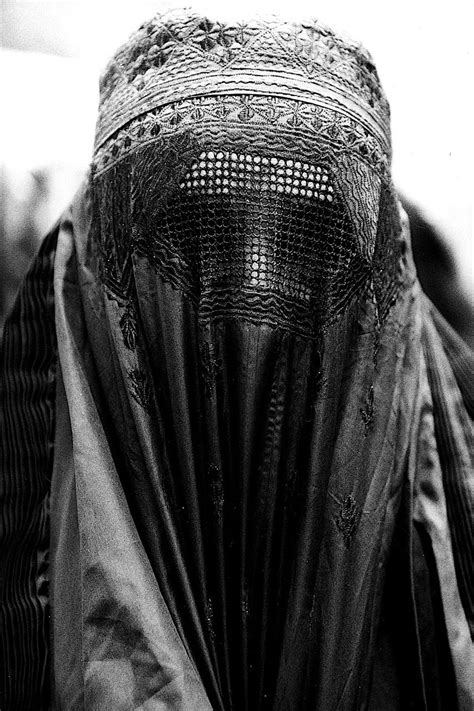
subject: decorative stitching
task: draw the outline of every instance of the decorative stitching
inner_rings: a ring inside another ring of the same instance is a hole
[[[111,63],[103,83],[103,108],[125,118],[129,113],[118,103],[119,91],[107,105],[107,82],[127,82],[135,87],[138,76],[144,79],[149,95],[140,112],[140,95],[132,99],[138,110],[97,142],[91,174],[94,240],[99,246],[100,276],[109,297],[127,308],[119,322],[127,349],[136,345],[136,326],[127,306],[132,298],[134,260],[143,259],[162,278],[189,298],[203,320],[236,316],[286,329],[309,338],[318,337],[359,295],[371,293],[377,306],[380,326],[397,297],[401,281],[398,207],[389,176],[390,156],[387,109],[372,62],[363,51],[315,23],[297,25],[276,20],[251,22],[238,26],[212,22],[195,14],[175,14],[146,23]],[[180,98],[161,95],[163,81],[170,88],[181,70],[192,79],[195,66],[203,77],[210,66],[235,67],[245,56],[246,69],[263,68],[271,58],[284,85],[283,65],[291,66],[300,77],[312,75],[319,87],[344,89],[339,95],[313,101],[301,87],[288,96],[257,78],[258,93],[242,91],[235,74],[222,75],[222,92],[197,94],[187,86]],[[212,396],[217,369],[210,352],[202,354],[206,395]],[[348,109],[347,94],[354,105],[367,103],[378,109],[366,119]],[[167,67],[159,84],[152,84],[164,63]]]
[[[295,81],[305,79],[308,91],[323,84],[338,92],[341,97],[347,94],[355,94],[368,113],[369,120],[387,129],[388,123],[388,107],[371,57],[361,46],[338,37],[332,30],[315,21],[296,23],[284,22],[275,17],[261,18],[242,23],[221,23],[188,11],[177,10],[162,16],[156,16],[142,26],[118,52],[109,64],[101,80],[100,120],[98,125],[97,146],[118,127],[117,122],[126,122],[138,114],[141,94],[145,96],[148,110],[154,108],[150,103],[150,96],[155,105],[171,102],[183,91],[191,94],[208,93],[213,79],[242,81],[244,75],[257,65],[268,70],[257,81],[260,85],[277,81],[284,88],[292,87]]]
[[[193,156],[194,148],[185,135],[179,135],[161,156],[155,145],[148,145],[141,153],[99,175],[92,175],[96,217],[93,222],[102,257],[101,277],[109,293],[122,305],[131,300],[133,281],[132,253],[143,256],[161,277],[183,291],[198,307],[202,318],[233,313],[284,327],[313,338],[322,326],[331,322],[369,284],[372,272],[369,260],[370,248],[360,245],[361,236],[347,210],[337,175],[327,161],[304,161],[277,155],[249,152],[209,149]],[[108,216],[112,211],[117,216],[112,224]],[[269,200],[267,193],[276,195]]]
[[[359,524],[361,516],[361,511],[352,495],[348,495],[341,503],[338,516],[335,520],[336,525],[343,537],[344,543],[348,549]]]
[[[375,411],[374,404],[374,389],[372,384],[371,386],[364,405],[360,410],[364,426],[365,437],[366,437],[372,428],[373,424]]]
[[[152,397],[151,386],[145,373],[140,368],[135,368],[128,371],[128,375],[130,386],[130,391],[133,397],[140,406],[149,414],[151,410]]]
[[[130,350],[134,350],[136,346],[137,336],[138,331],[136,311],[132,302],[128,302],[125,308],[125,310],[120,319],[119,323],[125,346]]]
[[[290,131],[294,141],[294,134],[291,130],[296,128],[303,134],[298,138],[304,142],[304,136],[313,139],[317,138],[331,146],[331,150],[353,156],[366,163],[379,174],[386,177],[388,173],[390,158],[387,150],[369,128],[353,118],[335,111],[335,105],[330,108],[287,98],[249,94],[237,95],[199,96],[169,103],[138,116],[119,129],[102,145],[95,151],[93,165],[96,174],[113,165],[131,152],[152,140],[159,139],[158,147],[163,145],[168,134],[175,134],[177,125],[183,130],[187,127],[196,128],[196,124],[203,128],[224,121],[230,125],[240,124],[243,131],[249,131],[253,128],[260,132],[265,131],[265,123],[274,135],[277,126],[279,131]],[[250,141],[254,132],[249,135]]]

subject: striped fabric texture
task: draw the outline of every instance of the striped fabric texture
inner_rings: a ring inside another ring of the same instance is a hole
[[[438,313],[435,308],[431,307],[432,320],[427,321],[425,330],[424,353],[433,401],[433,411],[437,448],[442,469],[448,516],[453,546],[453,553],[460,595],[473,640],[474,636],[474,559],[472,553],[474,549],[473,513],[474,429],[473,424],[474,408],[474,355]],[[438,353],[435,347],[436,335],[440,337],[444,352]]]
[[[5,328],[0,361],[0,650],[0,709],[40,711],[49,707],[49,614],[48,603],[49,491],[53,454],[56,352],[56,337],[54,321],[53,270],[58,232],[57,226],[45,240],[38,255],[25,279]]]

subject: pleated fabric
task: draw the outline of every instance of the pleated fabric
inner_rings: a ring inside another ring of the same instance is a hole
[[[25,280],[5,330],[0,363],[0,417],[1,467],[0,490],[0,552],[1,567],[0,590],[0,635],[1,657],[0,708],[5,709],[41,709],[49,707],[49,603],[48,586],[50,481],[52,468],[55,413],[55,380],[57,356],[56,334],[54,324],[53,270],[58,231],[58,226],[45,240],[37,257]]]
[[[427,322],[424,343],[428,377],[433,398],[433,409],[436,443],[443,474],[443,485],[446,492],[447,511],[452,538],[454,559],[461,598],[468,615],[472,637],[474,633],[473,623],[474,595],[472,584],[474,577],[474,558],[468,553],[474,549],[473,527],[474,493],[472,472],[474,467],[474,433],[472,425],[473,417],[469,402],[474,378],[474,361],[472,353],[452,331],[439,315],[435,314],[437,330],[431,320]],[[433,345],[436,334],[440,333],[443,350]],[[454,349],[456,355],[452,366],[448,358]]]

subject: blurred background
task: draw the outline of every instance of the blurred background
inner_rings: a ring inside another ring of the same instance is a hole
[[[472,209],[473,189],[472,168],[473,160],[472,46],[471,1],[453,0],[448,4],[408,0],[393,3],[358,0],[286,0],[239,0],[237,12],[276,12],[288,17],[314,16],[364,44],[373,55],[392,109],[393,173],[396,186],[411,204],[412,224],[425,231],[418,246],[418,258],[433,262],[436,251],[444,266],[428,276],[435,294],[444,278],[452,313],[466,308],[464,330],[474,346],[474,325],[471,321],[474,298],[474,251]],[[160,10],[184,4],[219,15],[233,13],[221,0],[199,0],[185,3],[136,0],[122,3],[103,0],[1,0],[0,29],[0,269],[0,327],[12,302],[17,286],[42,236],[70,201],[90,161],[98,99],[98,77],[110,55],[143,20]],[[426,243],[426,230],[432,235]]]

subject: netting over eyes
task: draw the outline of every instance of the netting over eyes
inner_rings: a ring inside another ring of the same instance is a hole
[[[314,299],[316,289],[325,283],[325,269],[336,269],[351,259],[350,227],[343,207],[334,191],[327,168],[297,161],[246,154],[206,151],[193,163],[180,185],[183,194],[171,201],[164,212],[160,226],[170,241],[176,240],[179,251],[188,252],[189,264],[197,264],[201,289],[205,290],[222,281],[238,286],[250,286],[264,289],[273,288],[276,292],[307,301]],[[334,241],[324,240],[324,234],[329,228],[334,234]]]
[[[149,143],[135,153],[130,153],[94,179],[93,192],[97,210],[98,240],[101,246],[103,279],[111,294],[124,304],[130,300],[133,290],[133,261],[143,259],[160,276],[186,292],[199,308],[201,316],[238,313],[251,320],[269,322],[310,335],[339,315],[355,295],[371,285],[375,263],[368,258],[351,212],[351,195],[344,184],[344,174],[328,152],[305,159],[296,152],[246,150],[241,140],[231,146],[214,145],[198,152],[195,147],[201,137],[195,130],[192,141],[171,148],[176,137],[163,144]],[[391,235],[390,245],[396,242],[396,235]],[[395,271],[389,279],[394,283]]]
[[[374,69],[364,50],[344,43],[326,28],[259,20],[239,33],[228,26],[229,45],[222,24],[213,42],[213,26],[203,26],[200,18],[175,15],[161,27],[161,20],[143,27],[110,64],[102,84],[102,112],[99,119],[91,185],[95,214],[93,226],[100,256],[100,271],[109,295],[125,307],[133,301],[134,269],[147,267],[182,291],[195,303],[201,317],[238,314],[252,321],[272,323],[311,337],[340,315],[355,296],[367,289],[383,301],[381,315],[396,291],[400,226],[389,174],[390,150],[387,106]],[[145,60],[136,52],[156,38],[167,36],[166,61]],[[290,27],[308,51],[301,54],[289,34]],[[234,50],[224,57],[218,51],[221,41]],[[204,31],[210,42],[199,40]]]
[[[189,167],[176,192],[151,221],[144,219],[139,230],[136,245],[138,253],[156,255],[163,245],[182,262],[183,268],[187,268],[185,278],[194,293],[199,295],[202,310],[212,309],[218,293],[235,290],[290,300],[307,307],[327,311],[330,303],[338,310],[351,295],[351,287],[367,270],[358,252],[347,210],[327,167],[289,159],[223,151],[208,150],[202,153]],[[254,317],[271,318],[271,314],[257,310]]]

